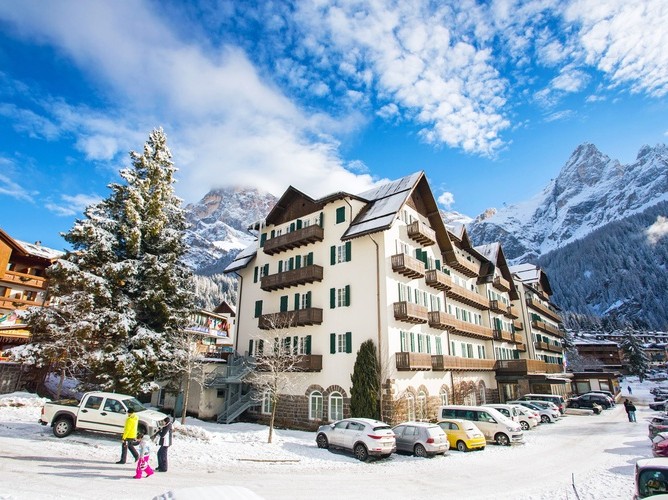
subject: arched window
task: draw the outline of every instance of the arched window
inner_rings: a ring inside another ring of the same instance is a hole
[[[480,404],[486,404],[486,389],[484,385],[485,384],[481,384],[479,388],[479,396]]]
[[[271,414],[272,410],[271,390],[268,390],[264,392],[262,400],[262,413],[265,414]]]
[[[439,395],[441,403],[441,405],[448,405],[449,396],[448,395],[448,390],[444,388],[445,389],[441,389],[441,391]]]
[[[332,392],[329,397],[329,420],[333,421],[335,420],[339,420],[343,418],[343,399],[342,395],[338,392]]]
[[[407,419],[408,421],[412,421],[416,419],[415,403],[415,399],[413,395],[409,392],[406,397],[407,407]]]
[[[312,391],[309,397],[309,420],[321,420],[323,417],[323,397],[321,392],[317,391]]]
[[[427,397],[425,391],[420,391],[418,395],[417,402],[417,409],[418,415],[417,415],[419,419],[423,420],[427,419]]]

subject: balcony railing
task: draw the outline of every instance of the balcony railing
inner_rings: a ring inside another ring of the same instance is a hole
[[[494,278],[493,283],[493,287],[501,291],[508,292],[510,291],[510,285],[509,281],[504,278],[500,276],[498,276]]]
[[[515,330],[522,330],[524,329],[523,322],[517,319],[516,318],[513,322],[513,326]]]
[[[430,354],[422,353],[402,352],[395,353],[396,361],[396,369],[401,371],[412,370],[416,371],[419,370],[431,370],[432,366]]]
[[[555,327],[545,322],[541,321],[533,320],[531,323],[531,327],[562,338],[563,335],[562,331]]]
[[[47,285],[47,279],[44,277],[7,270],[4,274],[4,277],[0,278],[0,281],[8,282],[28,287],[35,288],[42,290],[45,290]]]
[[[416,304],[404,301],[405,302],[395,302],[393,306],[394,308],[394,316],[396,320],[412,323],[427,323],[429,319],[427,308]]]
[[[410,278],[417,278],[425,276],[425,266],[423,262],[415,258],[403,253],[402,253],[391,256],[391,262],[393,271]]]
[[[489,307],[493,312],[501,314],[505,314],[507,311],[507,306],[498,300],[489,300]]]
[[[495,360],[489,359],[464,358],[455,356],[443,355],[431,355],[432,369],[434,371],[470,371],[493,370],[495,366]]]
[[[256,360],[255,369],[260,372],[264,372],[272,370],[288,372],[318,372],[322,370],[322,355],[301,355],[294,358],[283,357],[278,363],[274,364],[273,365],[271,356],[264,357],[260,357]]]
[[[44,302],[41,298],[38,298],[31,300],[20,298],[4,297],[0,297],[0,309],[26,309],[33,306],[43,306],[48,305],[48,301]]]
[[[512,319],[516,319],[520,317],[519,311],[517,307],[511,303],[511,304],[504,313],[506,316]]]
[[[304,267],[261,277],[261,290],[270,291],[316,282],[322,281],[323,277],[323,267],[318,265],[309,265]]]
[[[488,327],[467,322],[458,319],[454,316],[443,312],[438,312],[438,318],[433,317],[437,320],[439,325],[444,325],[444,327],[438,326],[437,328],[450,330],[453,333],[465,336],[482,339],[493,339],[493,334],[492,329]]]
[[[550,307],[543,304],[538,301],[531,298],[532,297],[527,297],[526,300],[527,306],[535,310],[540,312],[545,315],[557,322],[561,322],[561,318],[559,314]]]
[[[484,296],[469,290],[453,282],[451,289],[446,292],[446,296],[480,310],[486,310],[490,308],[489,299]]]
[[[514,337],[512,333],[504,330],[498,329],[493,329],[493,338],[496,340],[502,341],[513,342]]]
[[[429,286],[442,291],[448,291],[452,286],[452,282],[451,277],[447,274],[439,270],[435,269],[431,269],[426,271],[425,276],[425,283]]]
[[[522,343],[517,343],[516,347],[517,351],[524,352],[526,352],[526,344]]]
[[[480,265],[468,260],[453,250],[446,250],[444,253],[447,264],[454,269],[469,277],[474,277],[478,276]]]
[[[312,243],[322,241],[324,237],[324,229],[318,225],[311,225],[306,227],[284,234],[267,239],[263,246],[263,251],[269,255],[273,255],[288,250],[300,247]]]
[[[546,362],[539,360],[532,360],[523,359],[519,360],[496,360],[495,370],[500,374],[510,374],[525,375],[531,373],[563,373],[563,368],[561,364],[546,363]]]
[[[321,308],[307,308],[296,310],[283,312],[264,314],[259,317],[258,328],[266,330],[279,329],[291,327],[306,326],[322,323],[323,311]]]
[[[535,345],[537,349],[547,350],[548,351],[560,353],[563,352],[563,348],[559,345],[554,344],[546,342],[541,341],[539,342],[535,342]]]
[[[424,247],[434,245],[436,242],[436,238],[435,231],[420,221],[415,221],[407,226],[408,237],[409,237],[419,243]]]
[[[524,343],[525,341],[525,340],[524,336],[518,333],[513,333],[513,342],[518,343]]]
[[[430,327],[442,330],[451,330],[452,326],[447,317],[447,313],[440,311],[432,311],[428,313],[428,323]]]

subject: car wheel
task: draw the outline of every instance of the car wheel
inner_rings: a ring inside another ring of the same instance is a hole
[[[499,433],[495,435],[495,440],[498,445],[505,446],[509,446],[510,444],[510,440],[508,436],[503,433]]]
[[[69,435],[74,429],[74,427],[71,419],[66,417],[62,417],[55,421],[52,430],[54,435],[59,438],[63,438]]]
[[[544,423],[549,423],[551,420],[549,416],[547,415],[542,415],[541,418],[541,422]]]
[[[414,455],[418,457],[427,457],[427,452],[423,445],[420,444],[416,444],[414,448]]]
[[[522,421],[521,420],[520,425],[523,431],[526,431],[530,429],[530,427],[528,423],[524,421]]]
[[[323,434],[318,434],[316,441],[318,448],[327,449],[329,446],[327,437]]]
[[[575,409],[579,408],[579,404],[577,403],[572,402],[569,406],[570,408],[574,408]]]
[[[601,413],[601,410],[598,408],[593,408],[593,413],[597,415]]]
[[[469,449],[465,442],[459,440],[456,445],[458,451],[462,452],[466,452],[470,450]]]
[[[358,443],[354,448],[354,454],[357,459],[361,461],[366,461],[368,458],[368,453],[367,449],[365,445],[361,443]]]

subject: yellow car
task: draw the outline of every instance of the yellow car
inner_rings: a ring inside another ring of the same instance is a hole
[[[481,450],[485,448],[486,442],[485,436],[472,422],[461,419],[443,419],[436,423],[443,429],[447,436],[451,449],[455,448],[460,451]]]

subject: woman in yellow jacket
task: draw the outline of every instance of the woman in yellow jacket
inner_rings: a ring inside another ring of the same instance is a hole
[[[128,416],[127,416],[122,437],[122,452],[121,457],[117,464],[126,464],[127,452],[129,449],[136,463],[139,457],[139,455],[133,444],[137,438],[138,422],[138,417],[132,409],[128,409]]]

